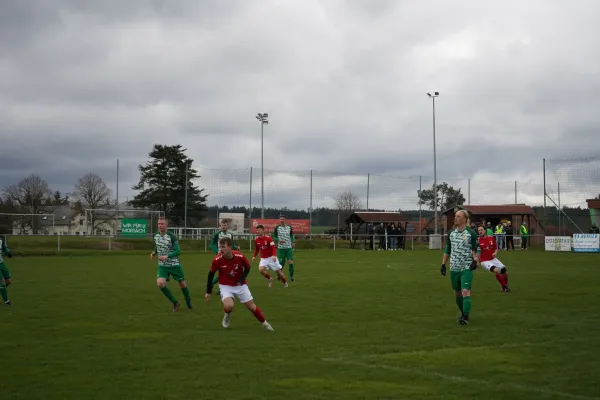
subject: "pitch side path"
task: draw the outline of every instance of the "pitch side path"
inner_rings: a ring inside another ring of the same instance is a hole
[[[372,252],[345,250],[299,250],[296,254],[296,282],[284,289],[277,281],[270,290],[255,266],[248,279],[251,292],[276,332],[266,332],[253,316],[237,302],[229,330],[221,328],[223,311],[218,295],[207,305],[203,298],[211,255],[183,253],[181,259],[196,310],[175,312],[156,286],[156,264],[145,254],[106,252],[90,256],[15,257],[7,261],[14,280],[8,291],[13,307],[0,306],[2,365],[0,371],[0,399],[13,399],[345,399],[600,399],[600,255],[551,253],[539,251],[498,253],[510,272],[511,293],[502,293],[492,274],[480,268],[474,272],[472,317],[468,328],[456,324],[458,313],[448,277],[440,276],[440,251]],[[178,300],[184,300],[174,281],[168,283]]]

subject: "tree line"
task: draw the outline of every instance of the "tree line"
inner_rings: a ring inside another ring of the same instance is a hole
[[[155,144],[150,152],[148,162],[138,165],[140,176],[138,183],[131,188],[137,192],[127,206],[131,208],[162,212],[175,226],[182,226],[187,221],[187,227],[198,227],[204,218],[216,218],[219,212],[232,212],[243,213],[247,216],[259,217],[261,213],[258,207],[254,207],[251,214],[246,206],[215,205],[210,207],[206,205],[208,194],[193,183],[200,177],[198,170],[194,168],[194,160],[185,155],[187,150],[180,145],[167,145]],[[117,207],[117,200],[113,198],[113,192],[100,175],[90,172],[80,177],[74,184],[72,192],[66,193],[51,190],[49,183],[36,174],[31,174],[20,181],[3,189],[0,195],[0,214],[28,214],[23,217],[0,215],[0,231],[10,232],[16,222],[23,233],[41,233],[43,225],[39,219],[30,217],[36,214],[50,214],[58,206],[69,206],[70,213],[69,218],[86,213],[86,210],[100,210],[89,213],[91,229],[95,229],[105,221],[114,218]],[[418,201],[413,210],[400,210],[411,220],[416,220],[420,214],[423,218],[431,218],[436,204],[439,211],[462,206],[466,201],[461,189],[457,189],[443,181],[435,187],[417,191]],[[312,210],[312,225],[335,226],[339,216],[346,216],[354,211],[364,209],[357,196],[350,191],[343,191],[336,197],[334,208],[321,207]],[[265,208],[265,218],[278,218],[282,213],[291,219],[306,219],[310,217],[308,210],[295,210],[285,208]],[[564,207],[565,212],[580,215],[590,212],[586,209],[571,209]],[[543,220],[548,223],[554,222],[554,218],[550,215]],[[420,213],[416,206],[425,206]],[[434,202],[437,189],[437,203]],[[369,211],[385,211],[371,209]]]

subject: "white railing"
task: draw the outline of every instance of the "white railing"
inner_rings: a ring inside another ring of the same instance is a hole
[[[86,251],[85,243],[96,244],[88,251],[145,251],[152,248],[151,235],[136,238],[111,235],[16,235],[6,234],[2,235],[8,246],[18,254],[23,254],[41,252],[82,251]],[[296,241],[296,249],[301,250],[319,249],[328,250],[338,250],[351,249],[367,251],[390,251],[423,250],[429,249],[429,235],[422,235],[386,236],[358,234],[349,235],[321,234],[298,235]],[[199,235],[179,236],[183,251],[190,251],[211,252],[209,246],[213,236],[212,232]],[[235,240],[239,243],[243,251],[253,251],[253,242],[256,234],[249,234],[235,235]],[[529,235],[528,246],[539,247],[544,247],[544,235]],[[514,236],[513,241],[515,250],[521,250],[521,236]],[[446,245],[446,237],[441,235],[441,249]],[[102,243],[104,248],[98,249],[98,243]]]

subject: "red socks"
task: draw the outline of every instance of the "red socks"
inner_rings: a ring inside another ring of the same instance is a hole
[[[496,278],[501,285],[503,287],[507,286],[507,283],[503,275],[501,274],[495,274]]]
[[[501,275],[504,277],[506,285],[508,285],[508,276],[507,272],[505,272]]]
[[[269,280],[270,279],[271,279],[270,275],[267,273],[264,275],[263,275],[265,278]]]
[[[258,319],[259,322],[263,323],[265,320],[265,318],[261,310],[257,306],[254,312],[253,311],[254,316]]]
[[[286,278],[284,277],[282,277],[281,280],[283,284],[286,284],[287,282]]]

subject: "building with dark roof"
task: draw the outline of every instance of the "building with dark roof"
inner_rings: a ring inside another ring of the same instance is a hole
[[[514,230],[515,239],[519,237],[519,230],[523,222],[525,222],[530,238],[529,242],[532,244],[543,244],[546,231],[545,227],[538,219],[532,207],[524,204],[510,204],[508,205],[466,205],[459,208],[469,212],[470,216],[470,222],[478,225],[482,223],[490,223],[493,228],[499,223],[506,222],[510,222]],[[448,232],[453,227],[455,214],[458,209],[450,209],[443,212],[440,223],[443,233]],[[433,220],[427,225],[433,227]]]

